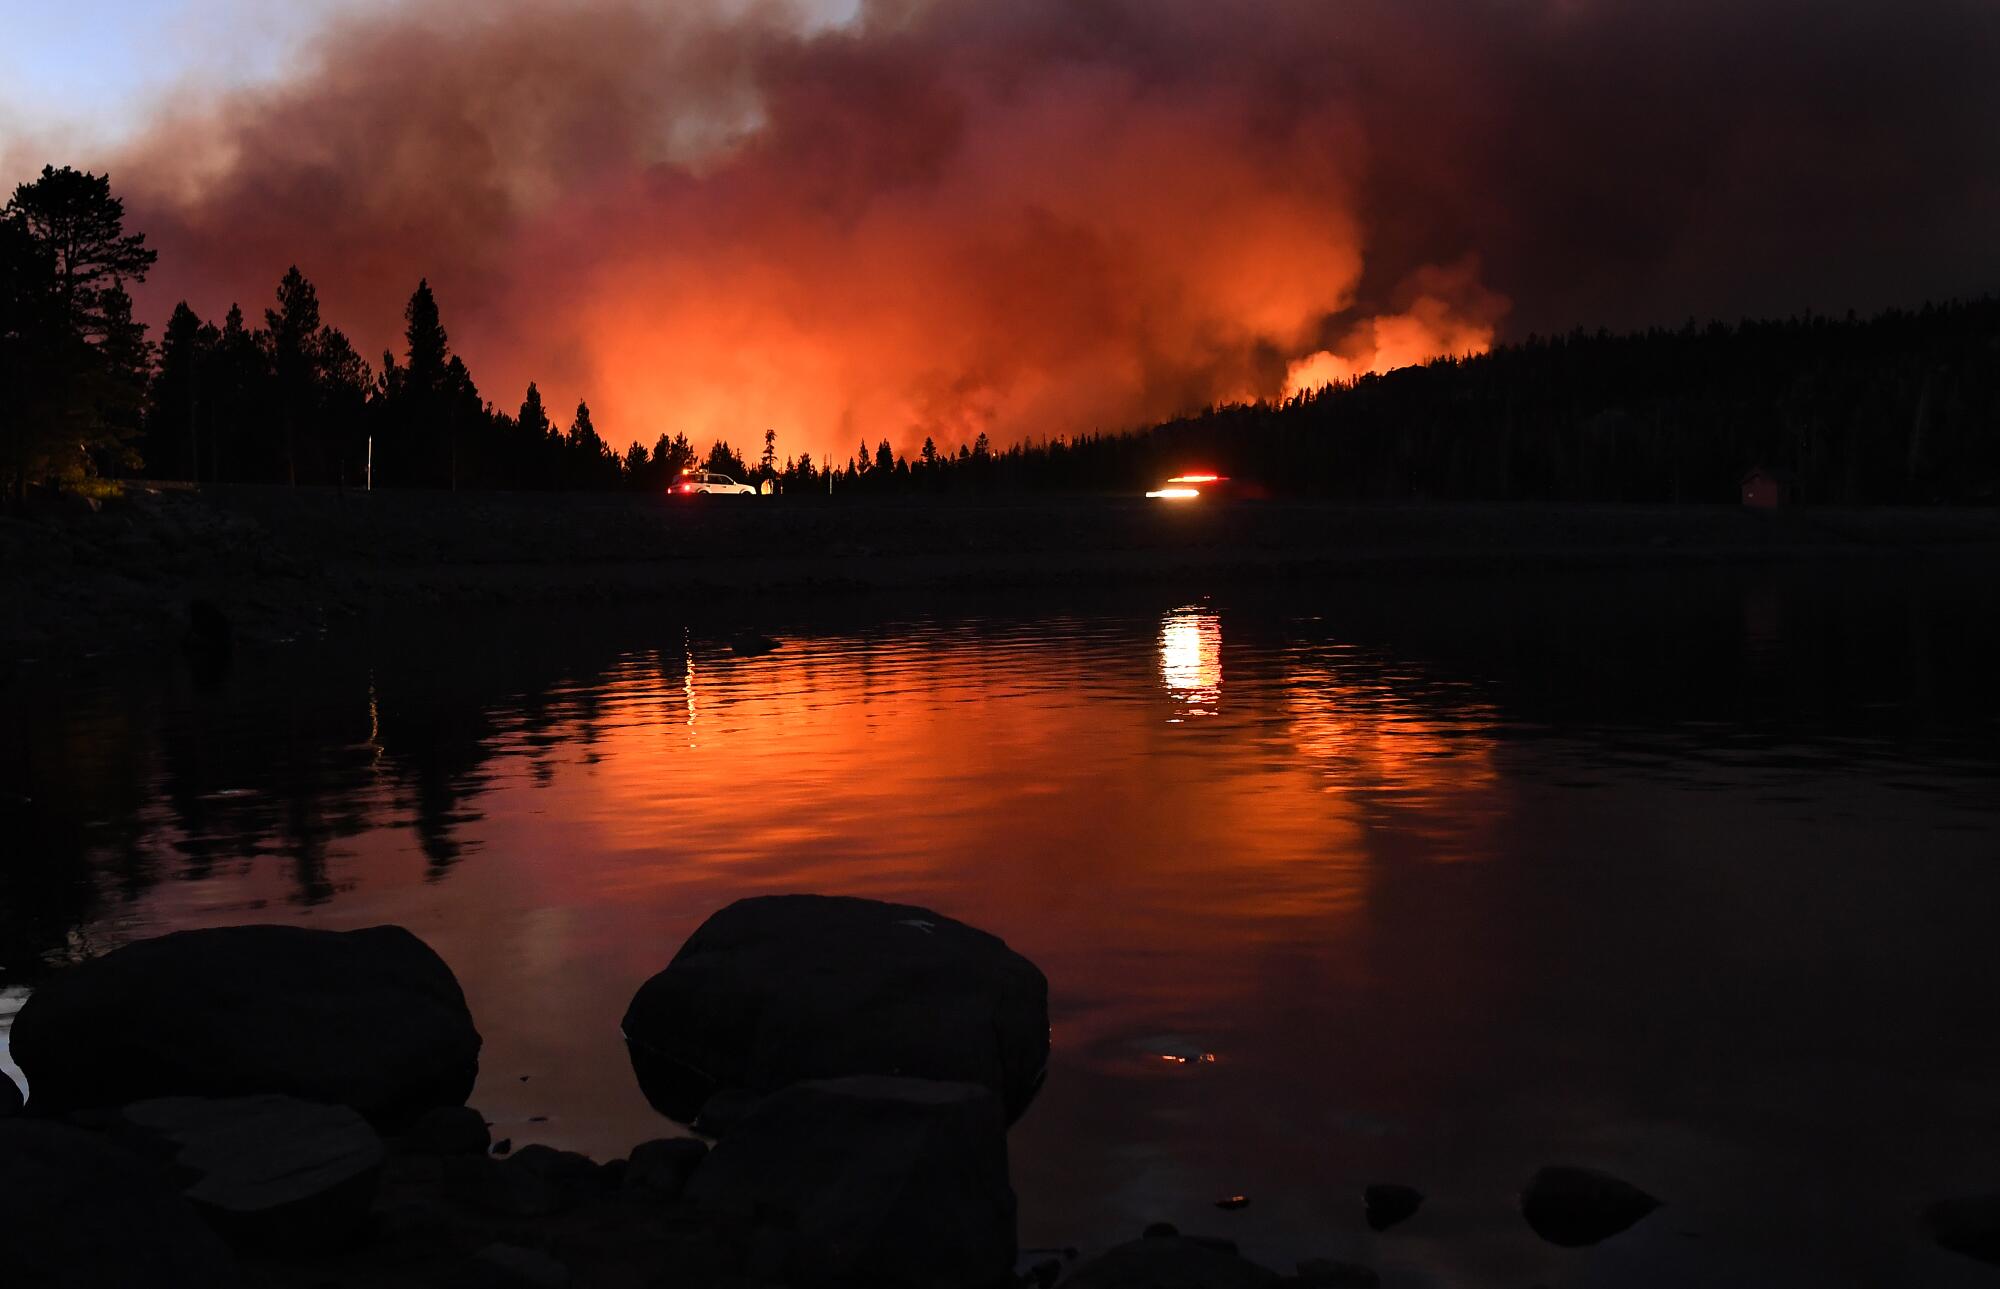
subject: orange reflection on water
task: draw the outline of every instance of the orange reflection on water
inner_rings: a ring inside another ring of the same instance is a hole
[[[1189,606],[1167,614],[1160,632],[1160,666],[1163,683],[1181,705],[1183,715],[1189,717],[1215,715],[1219,701],[1222,679],[1220,619],[1215,615]]]
[[[1399,689],[1396,679],[1343,677],[1335,664],[1300,659],[1288,671],[1284,694],[1293,746],[1321,770],[1324,793],[1345,799],[1357,817],[1425,842],[1428,859],[1477,858],[1503,812],[1504,800],[1490,727],[1498,716],[1485,702],[1461,695],[1442,703],[1434,692],[1414,696]]]
[[[367,786],[349,811],[366,821],[327,855],[329,902],[297,913],[322,925],[411,924],[453,965],[487,1031],[491,1075],[477,1093],[489,1114],[557,1114],[546,1139],[601,1152],[628,1147],[652,1121],[622,1065],[617,1026],[625,1002],[711,911],[741,896],[785,890],[864,895],[928,905],[998,933],[1045,968],[1058,1001],[1057,1046],[1095,1069],[1128,1070],[1137,1036],[1173,1032],[1194,1036],[1146,1069],[1215,1069],[1218,1049],[1246,1060],[1233,1018],[1285,998],[1367,978],[1370,907],[1396,836],[1431,827],[1422,805],[1447,801],[1459,819],[1477,816],[1471,797],[1500,790],[1475,736],[1455,741],[1456,758],[1426,756],[1454,718],[1369,692],[1285,647],[1247,646],[1230,656],[1230,706],[1222,708],[1224,617],[1190,605],[1145,622],[922,629],[903,633],[792,639],[756,658],[681,636],[527,690],[495,687],[451,799],[424,825],[420,794]],[[203,881],[158,886],[126,926],[159,928],[287,916],[286,869],[244,862]],[[464,857],[446,871],[424,862],[429,832]],[[1273,748],[1269,734],[1289,730],[1298,747]],[[364,732],[371,688],[354,698]]]

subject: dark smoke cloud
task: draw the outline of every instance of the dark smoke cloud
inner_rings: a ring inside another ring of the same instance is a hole
[[[292,79],[166,115],[111,165],[136,219],[163,251],[153,311],[185,294],[206,312],[260,302],[292,261],[320,284],[329,314],[377,349],[396,340],[402,301],[421,273],[438,289],[455,342],[493,399],[511,406],[530,377],[561,399],[584,395],[617,442],[679,430],[745,442],[776,426],[783,446],[846,455],[861,438],[958,443],[984,428],[1000,439],[1132,424],[1214,400],[1278,393],[1292,376],[1345,374],[1576,324],[1640,325],[1699,316],[1866,308],[2000,285],[2000,5],[1942,0],[1903,4],[1600,0],[1245,0],[909,0],[869,5],[852,24],[816,28],[782,5],[495,0],[467,19],[441,3],[329,28]]]

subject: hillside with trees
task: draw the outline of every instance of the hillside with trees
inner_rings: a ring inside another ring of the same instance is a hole
[[[1355,500],[1611,502],[1679,503],[1731,501],[1745,472],[1757,467],[1789,477],[1798,500],[1827,504],[1992,504],[2000,500],[2000,299],[1989,297],[1861,318],[1810,317],[1616,333],[1579,331],[1499,347],[1485,355],[1372,375],[1272,404],[1215,408],[1134,434],[1095,435],[1008,450],[987,471],[996,487],[1116,487],[1200,464],[1259,483],[1275,493]]]

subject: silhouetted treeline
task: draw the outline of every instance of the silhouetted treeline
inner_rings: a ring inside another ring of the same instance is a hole
[[[336,330],[291,321],[312,289],[293,273],[281,286],[263,331],[244,338],[237,315],[217,333],[182,309],[169,324],[141,450],[155,475],[327,483],[358,480],[365,435],[374,435],[378,485],[665,490],[683,467],[698,464],[742,480],[774,479],[791,496],[1135,490],[1183,469],[1212,467],[1274,494],[1358,500],[1728,502],[1753,466],[1787,476],[1798,500],[1827,503],[1991,503],[2000,499],[2000,298],[1936,305],[1864,319],[1816,317],[1617,334],[1579,331],[1322,388],[1278,403],[1219,407],[1140,431],[1079,435],[995,449],[985,435],[946,451],[928,438],[908,457],[882,438],[842,462],[778,456],[772,430],[754,461],[722,441],[702,454],[682,436],[612,454],[580,405],[567,433],[557,432],[532,385],[517,416],[483,405],[461,361],[449,356],[428,287],[411,298],[408,362],[387,354],[374,382]],[[219,371],[214,419],[187,408],[181,351]],[[185,466],[186,452],[205,441],[217,456],[197,470]],[[171,426],[194,425],[177,457]]]
[[[565,425],[550,412],[532,381],[512,414],[483,399],[464,361],[452,352],[437,300],[426,279],[419,282],[406,307],[403,355],[387,350],[373,373],[338,329],[321,323],[314,287],[294,266],[281,281],[262,328],[248,329],[234,306],[219,327],[201,320],[183,301],[166,325],[139,444],[147,475],[199,481],[325,484],[523,490],[665,490],[683,470],[700,464],[748,479],[756,473],[723,441],[702,456],[684,435],[658,435],[650,449],[636,441],[616,453],[597,430],[587,403],[579,402]]]
[[[376,486],[536,489],[660,488],[696,455],[684,438],[616,455],[598,433],[587,404],[580,402],[564,427],[549,411],[532,382],[514,414],[484,399],[463,360],[451,351],[437,300],[427,281],[419,282],[405,309],[404,349],[382,353],[379,371],[371,371],[338,329],[321,322],[315,289],[294,266],[281,282],[261,328],[246,328],[240,308],[233,307],[219,327],[201,319],[183,302],[166,325],[140,442],[146,472],[153,477],[208,481],[362,485],[371,475]]]
[[[154,261],[102,176],[48,168],[0,210],[0,470],[9,489],[133,473],[185,480],[338,485],[404,487],[662,491],[697,464],[797,496],[1058,491],[1132,492],[1180,470],[1211,467],[1273,494],[1364,500],[1728,501],[1753,466],[1787,477],[1798,500],[1835,503],[1992,503],[2000,498],[2000,298],[1855,316],[1531,338],[1472,359],[1436,361],[1269,403],[1218,407],[1144,430],[1060,437],[996,450],[987,439],[942,449],[929,438],[907,455],[864,440],[848,461],[778,456],[775,430],[766,429],[754,460],[722,440],[702,452],[682,434],[615,450],[581,402],[566,419],[551,414],[532,383],[513,412],[484,397],[450,342],[439,304],[426,280],[408,298],[402,347],[372,367],[322,315],[314,285],[294,266],[277,285],[257,324],[234,305],[218,324],[179,304],[153,347],[133,319],[126,283],[142,280]]]

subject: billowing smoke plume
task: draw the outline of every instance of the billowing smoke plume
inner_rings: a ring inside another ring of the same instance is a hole
[[[2000,8],[1970,0],[1911,3],[1586,0],[882,0],[836,22],[784,4],[494,0],[475,6],[414,1],[400,10],[331,26],[286,80],[177,111],[109,165],[137,223],[163,251],[150,312],[185,294],[204,313],[260,304],[293,261],[319,284],[327,313],[375,351],[398,342],[402,301],[425,274],[486,397],[511,407],[531,377],[556,401],[587,395],[607,439],[755,439],[774,426],[784,449],[847,455],[861,439],[952,446],[984,430],[997,441],[1135,424],[1213,401],[1266,395],[1576,323],[1677,323],[1691,314],[1862,308],[2000,285]]]

